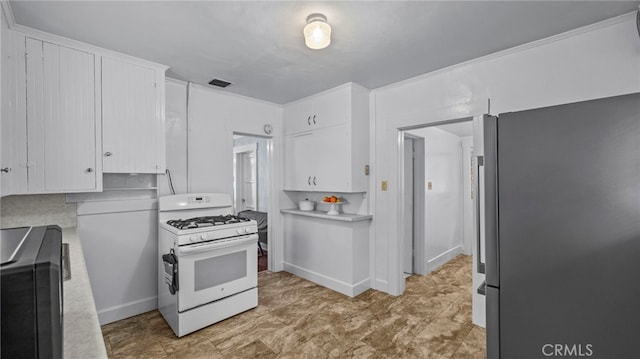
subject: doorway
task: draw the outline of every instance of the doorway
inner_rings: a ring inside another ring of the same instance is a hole
[[[269,180],[270,180],[270,160],[269,151],[272,139],[264,137],[234,133],[233,138],[233,196],[234,212],[237,216],[257,221],[258,228],[258,272],[268,269],[269,263],[269,255],[268,220],[271,197]]]
[[[403,148],[402,179],[404,190],[401,197],[403,212],[403,270],[406,279],[407,274],[427,274],[435,270],[460,254],[471,255],[475,236],[474,209],[474,187],[475,173],[473,163],[473,125],[472,118],[429,124],[401,131]]]
[[[257,186],[258,182],[257,173],[257,143],[251,143],[253,144],[234,146],[233,150],[234,154],[234,206],[236,213],[246,210],[257,210]]]

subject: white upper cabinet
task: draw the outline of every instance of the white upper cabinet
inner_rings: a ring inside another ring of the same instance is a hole
[[[1,45],[2,116],[0,120],[1,153],[0,162],[0,196],[16,194],[89,192],[102,191],[103,165],[105,172],[138,173],[164,173],[165,167],[164,106],[165,66],[123,55],[93,46],[51,35],[26,29],[21,32],[2,28]]]
[[[284,107],[285,134],[289,135],[311,130],[343,124],[349,119],[350,111],[351,86],[342,86],[287,105]]]
[[[368,183],[365,167],[368,163],[369,141],[369,119],[368,90],[356,84],[350,83],[337,88],[285,106],[284,110],[285,118],[284,125],[286,136],[284,142],[285,159],[284,168],[284,190],[299,191],[340,192],[367,192]],[[314,114],[300,122],[304,110],[309,108],[310,103],[315,109]]]
[[[100,142],[99,102],[97,98],[99,91],[96,58],[94,54],[26,37],[26,93],[27,155],[28,193],[69,192],[101,190],[101,170],[96,151]]]
[[[25,74],[24,51],[25,46],[24,37],[19,42],[15,32],[2,28],[1,49],[1,72],[2,86],[1,90],[2,110],[0,121],[0,130],[1,134],[0,143],[1,148],[0,169],[0,196],[27,192],[27,146],[26,117],[19,115],[24,113],[25,95],[24,77],[20,87],[19,85],[18,74]]]
[[[164,81],[164,69],[157,69],[118,59],[104,56],[102,60],[102,75],[103,171],[107,173],[164,173],[165,169]]]

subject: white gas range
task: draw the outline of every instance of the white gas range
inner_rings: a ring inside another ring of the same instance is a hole
[[[187,334],[257,306],[257,221],[235,217],[232,213],[232,203],[230,195],[221,193],[196,193],[159,197],[159,259],[158,308],[178,338]]]

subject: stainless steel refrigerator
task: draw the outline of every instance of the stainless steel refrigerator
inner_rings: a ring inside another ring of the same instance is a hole
[[[578,358],[623,359],[640,357],[640,93],[486,117],[484,123],[484,214],[487,328],[487,359]]]

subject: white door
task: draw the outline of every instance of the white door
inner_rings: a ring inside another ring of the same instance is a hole
[[[234,184],[235,191],[234,196],[236,212],[244,210],[257,210],[257,144],[238,146],[234,148],[235,163]]]
[[[414,235],[414,181],[414,141],[410,138],[405,138],[404,143],[404,215],[403,264],[403,270],[405,274],[413,274]]]
[[[93,54],[33,39],[26,38],[27,58],[26,66],[27,82],[28,181],[29,191],[33,193],[92,190],[96,190],[96,144],[95,59]]]

